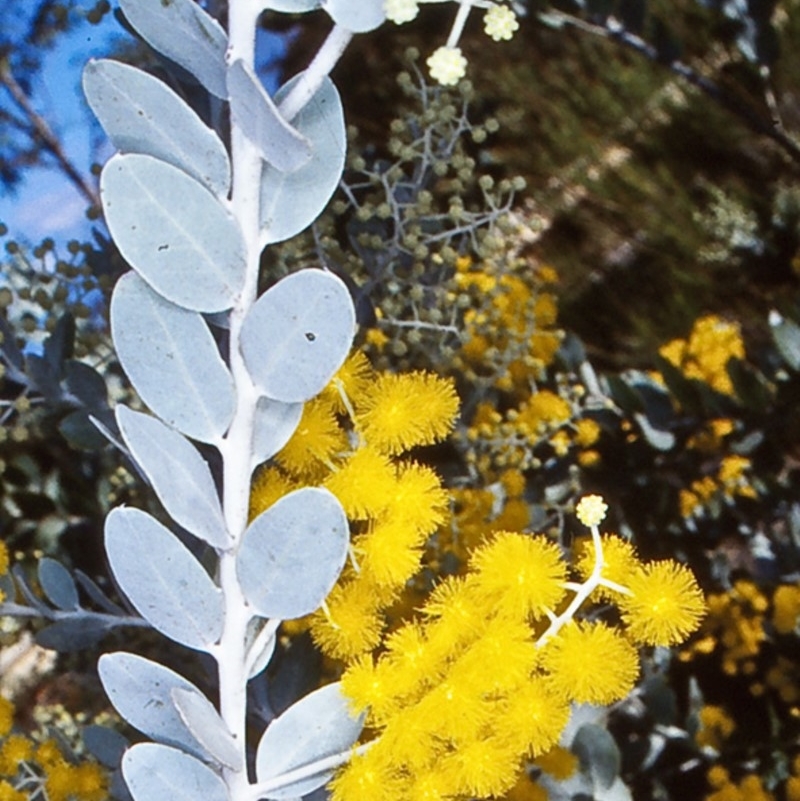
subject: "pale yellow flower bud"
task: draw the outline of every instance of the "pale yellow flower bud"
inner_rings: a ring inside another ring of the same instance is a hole
[[[519,27],[516,16],[512,10],[506,6],[494,5],[489,8],[484,16],[484,27],[485,33],[495,41],[506,40],[510,40],[515,32]]]
[[[419,9],[417,0],[384,0],[384,10],[388,19],[398,25],[411,21],[417,16]]]
[[[601,496],[597,495],[590,495],[582,497],[576,507],[576,515],[581,522],[588,527],[597,526],[605,518],[608,507]]]
[[[465,75],[467,62],[466,58],[462,55],[461,48],[441,46],[428,58],[426,63],[429,68],[431,76],[439,83],[446,86],[455,85]]]

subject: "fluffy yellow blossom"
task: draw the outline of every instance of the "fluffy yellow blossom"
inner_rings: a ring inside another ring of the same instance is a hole
[[[353,405],[357,405],[362,396],[368,391],[371,384],[374,380],[374,372],[370,363],[363,351],[355,350],[345,361],[320,395],[323,402],[327,402],[337,413],[344,414],[349,412],[345,399],[349,400]]]
[[[443,86],[454,86],[466,74],[467,61],[460,48],[456,47],[441,46],[427,59],[426,63],[430,71],[431,77]]]
[[[547,679],[552,688],[572,701],[599,704],[608,704],[625,697],[633,687],[639,672],[639,662],[636,650],[626,639],[603,623],[590,624],[573,622],[564,627],[543,646],[541,656],[542,667],[547,671]]]
[[[0,695],[0,737],[5,737],[11,730],[13,724],[15,709],[13,703],[4,697]]]
[[[699,746],[705,746],[720,751],[724,742],[731,736],[736,727],[735,721],[722,707],[713,705],[704,705],[699,712],[700,727],[694,738]]]
[[[687,340],[675,339],[663,346],[659,351],[660,355],[684,373],[687,377],[703,381],[721,394],[733,395],[733,385],[727,370],[727,364],[731,358],[745,359],[745,351],[738,324],[726,322],[716,315],[708,315],[697,320]]]
[[[385,508],[396,485],[395,470],[388,457],[371,447],[361,447],[348,457],[346,461],[326,478],[323,485],[338,498],[349,518],[357,520],[378,516]]]
[[[520,738],[521,750],[531,756],[537,756],[550,750],[558,741],[569,719],[570,712],[569,701],[561,694],[554,691],[545,678],[539,675],[532,675],[527,682],[506,698],[499,708],[496,726],[498,730],[511,733]]]
[[[337,659],[351,660],[375,647],[379,643],[383,623],[378,611],[382,600],[374,585],[356,579],[343,584],[337,584],[326,599],[327,613],[319,611],[312,616],[311,633],[314,640],[325,654]]]
[[[305,404],[300,422],[297,429],[289,441],[276,456],[278,463],[291,474],[304,479],[317,479],[324,476],[332,459],[347,446],[347,440],[344,432],[339,425],[331,405],[323,399],[316,398]]]
[[[625,586],[629,578],[640,566],[635,549],[631,543],[615,534],[602,535],[601,542],[603,561],[601,575],[603,579]],[[578,550],[578,558],[576,564],[576,568],[581,577],[585,580],[591,576],[595,566],[596,556],[592,540],[583,541]],[[601,596],[605,598],[619,598],[618,593],[608,593],[601,585]]]
[[[11,777],[16,776],[20,763],[31,759],[34,751],[32,741],[23,735],[12,734],[7,737],[0,746],[0,775]]]
[[[588,495],[581,498],[576,506],[575,513],[581,523],[588,527],[598,526],[605,518],[608,506],[600,495]]]
[[[579,765],[578,758],[569,750],[560,746],[556,746],[546,752],[537,756],[535,762],[536,766],[557,780],[564,780],[575,774]]]
[[[355,538],[354,547],[361,568],[366,576],[378,586],[387,588],[400,587],[419,569],[422,542],[416,530],[391,517],[387,516],[370,522],[368,533]]]
[[[6,780],[2,780],[0,783],[0,801],[28,801],[28,795],[16,788]]]
[[[0,575],[3,575],[7,573],[9,569],[10,562],[8,550],[4,541],[0,541]]]
[[[706,611],[703,595],[691,571],[682,565],[670,560],[664,560],[647,564],[627,580],[626,585],[632,595],[622,597],[619,602],[623,617],[628,626],[628,634],[634,641],[651,645],[673,645],[679,643],[697,628]]]
[[[354,755],[343,770],[339,771],[328,786],[331,793],[331,801],[352,801],[352,799],[370,799],[370,801],[396,801],[404,796],[399,795],[404,783],[394,774],[391,761],[378,749],[374,747],[362,754]]]
[[[528,401],[521,406],[516,421],[518,425],[526,427],[531,434],[540,433],[549,428],[568,421],[572,413],[569,403],[558,395],[548,390],[541,390],[530,397]]]
[[[249,516],[251,520],[260,514],[282,497],[297,488],[297,484],[281,471],[273,467],[262,467],[257,472],[251,486],[250,497]]]
[[[789,634],[795,630],[800,616],[800,586],[793,584],[791,585],[781,585],[777,587],[773,595],[773,623],[777,632],[781,634]]]
[[[401,524],[408,527],[421,534],[428,535],[444,522],[447,516],[449,500],[447,492],[442,488],[440,479],[433,470],[426,466],[411,462],[407,462],[397,467],[395,484],[390,495],[386,500],[386,515]]]
[[[588,447],[594,444],[599,438],[601,429],[598,423],[590,418],[582,418],[575,423],[575,432],[574,439],[576,444],[581,447]]]
[[[489,542],[476,550],[470,562],[470,568],[478,591],[486,600],[487,608],[498,608],[512,615],[524,618],[529,615],[540,618],[546,610],[554,608],[564,595],[563,584],[566,578],[566,567],[558,546],[543,537],[501,531]]]
[[[446,437],[453,428],[458,411],[458,401],[453,382],[430,373],[416,372],[401,375],[381,374],[374,383],[361,405],[356,424],[368,443],[379,450],[390,455],[396,455],[416,446],[432,444]]]
[[[458,794],[471,798],[476,796],[482,798],[501,795],[515,783],[519,754],[500,739],[489,736],[471,741],[445,756],[438,762],[437,767],[446,777],[451,773],[455,780],[453,784]]]

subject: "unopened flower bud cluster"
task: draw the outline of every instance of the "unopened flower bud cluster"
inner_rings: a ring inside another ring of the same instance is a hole
[[[443,86],[453,86],[466,75],[467,60],[458,44],[466,22],[473,7],[485,9],[483,20],[484,32],[495,41],[510,40],[519,26],[515,13],[511,8],[503,3],[490,0],[458,0],[459,7],[446,43],[438,48],[426,61],[431,77]],[[445,2],[449,0],[385,0],[384,8],[388,19],[397,24],[407,23],[415,19],[419,12],[419,4],[425,2]]]

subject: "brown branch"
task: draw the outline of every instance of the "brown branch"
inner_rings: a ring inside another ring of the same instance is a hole
[[[44,118],[35,111],[28,97],[11,72],[7,61],[3,61],[0,65],[0,85],[4,86],[13,99],[17,106],[24,114],[28,124],[27,132],[33,138],[38,137],[41,141],[45,150],[53,156],[64,173],[91,205],[99,207],[100,201],[97,191],[87,180],[75,166],[65,153],[60,140]]]
[[[661,61],[657,49],[641,38],[627,31],[614,19],[610,17],[605,25],[593,23],[555,9],[550,9],[539,16],[557,24],[566,24],[581,30],[621,44],[643,55],[652,61],[662,63],[671,71],[702,91],[720,105],[737,116],[756,133],[770,138],[782,148],[786,154],[796,162],[800,164],[800,143],[784,131],[774,120],[766,119],[756,111],[745,106],[742,101],[686,64],[678,60],[667,62]]]

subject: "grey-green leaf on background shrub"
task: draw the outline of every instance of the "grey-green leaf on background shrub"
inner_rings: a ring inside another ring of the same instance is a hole
[[[224,602],[221,592],[198,561],[170,531],[145,512],[132,508],[116,508],[107,515],[105,526],[105,545],[110,567],[121,590],[140,614],[156,629],[166,636],[190,648],[205,650],[220,639],[224,617]]]
[[[185,308],[202,312],[218,312],[231,308],[242,289],[246,273],[245,244],[237,221],[227,208],[206,187],[177,167],[148,155],[125,154],[112,157],[103,168],[100,181],[100,190],[106,222],[114,240],[124,258],[153,288],[167,299]]]
[[[281,171],[293,171],[307,163],[312,155],[311,143],[283,118],[274,102],[264,89],[259,79],[243,60],[237,59],[229,68],[227,77],[231,111],[234,121],[247,138],[258,147],[263,159]]]
[[[192,692],[200,692],[191,682],[165,666],[135,654],[121,651],[102,655],[98,663],[98,673],[104,689],[116,711],[134,728],[153,739],[166,744],[176,746],[205,759],[207,755],[182,719],[172,699],[172,692],[180,689]]]
[[[65,362],[63,366],[64,377],[62,382],[65,392],[65,400],[79,403],[89,410],[96,412],[101,412],[107,408],[107,387],[104,379],[97,370],[86,363],[71,359]]]
[[[339,683],[333,683],[314,691],[291,706],[268,726],[259,743],[256,756],[256,773],[259,782],[267,782],[295,769],[350,749],[361,734],[363,718],[351,716],[348,700],[341,694]],[[288,799],[307,794],[326,783],[332,775],[332,771],[326,771],[309,778],[270,791],[264,795],[271,799]]]
[[[88,61],[83,73],[83,89],[90,106],[116,149],[124,153],[136,153],[149,155],[180,168],[205,185],[219,197],[226,197],[230,187],[230,167],[228,154],[221,140],[176,93],[159,80],[140,69],[109,59]]]
[[[579,759],[582,772],[592,777],[594,786],[605,789],[611,787],[619,774],[621,763],[621,755],[614,739],[604,727],[594,724],[585,724],[578,730],[572,743],[571,749]]]
[[[66,439],[70,446],[79,450],[94,451],[99,450],[107,444],[107,439],[101,432],[94,421],[101,421],[105,415],[100,414],[92,415],[84,409],[79,409],[68,414],[59,421],[58,428],[60,434]]]
[[[779,352],[789,367],[795,371],[800,370],[800,327],[794,322],[783,317],[776,312],[772,312],[769,319],[772,337]]]
[[[309,226],[322,212],[338,185],[344,169],[346,150],[346,133],[343,107],[337,90],[332,81],[326,78],[314,96],[289,123],[312,144],[312,158],[300,169],[287,173],[265,163],[262,170],[260,196],[262,245],[283,241],[299,233]],[[278,105],[301,77],[296,75],[276,93],[274,100]]]
[[[217,443],[229,426],[235,410],[235,392],[233,380],[221,356],[211,333],[202,316],[165,300],[155,292],[136,274],[132,272],[121,277],[114,290],[110,306],[111,331],[120,363],[137,392],[152,411],[168,424],[190,437],[204,442]]]
[[[360,33],[371,31],[378,27],[385,21],[384,0],[336,0],[322,0],[321,4],[324,9],[337,24],[353,32]]]
[[[114,623],[112,619],[86,615],[76,615],[55,622],[38,631],[35,638],[38,645],[45,648],[62,652],[71,652],[94,646],[114,628]]]
[[[237,573],[242,590],[248,602],[259,615],[269,618],[286,619],[299,618],[316,610],[333,587],[345,563],[349,539],[348,521],[340,503],[333,494],[323,488],[305,487],[283,496],[254,520],[244,534],[237,556]]]
[[[219,23],[192,0],[120,0],[120,6],[131,26],[157,51],[186,69],[211,93],[222,99],[226,98],[226,64],[225,57],[228,45],[227,35]]]
[[[255,414],[252,451],[251,455],[252,467],[269,459],[284,447],[296,430],[302,416],[303,408],[303,403],[286,403],[262,396],[257,403]]]
[[[47,599],[56,607],[62,610],[76,610],[79,606],[79,600],[77,586],[71,574],[60,562],[48,557],[44,557],[38,563],[37,572],[39,584]]]
[[[89,753],[103,765],[112,770],[118,768],[122,756],[128,744],[128,740],[119,732],[109,726],[105,726],[97,724],[92,724],[82,728],[82,739]]]
[[[199,760],[175,748],[155,743],[138,743],[127,750],[122,760],[122,774],[135,801],[206,801],[229,801],[226,784],[216,772]]]
[[[132,411],[120,404],[116,409],[116,419],[126,445],[151,484],[155,492],[168,514],[182,527],[194,535],[216,547],[228,545],[229,539],[216,487],[207,463],[193,445],[183,436],[153,416]]]
[[[642,433],[649,444],[654,448],[658,450],[665,451],[672,449],[676,441],[674,434],[668,431],[661,429],[655,427],[645,414],[635,413],[634,417],[641,429]]]
[[[343,363],[352,345],[356,322],[354,307],[346,285],[329,271],[307,269],[285,277],[264,293],[251,308],[242,326],[240,344],[245,363],[256,385],[267,397],[287,403],[305,402],[321,391]]]
[[[214,706],[198,689],[174,688],[170,693],[173,704],[185,725],[206,751],[220,764],[234,770],[240,770],[242,761],[241,754],[232,735]]]

